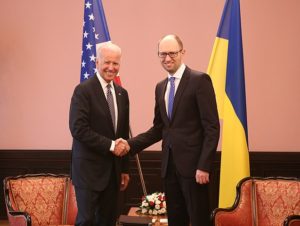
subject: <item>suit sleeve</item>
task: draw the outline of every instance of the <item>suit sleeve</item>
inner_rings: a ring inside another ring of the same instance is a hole
[[[142,133],[128,140],[128,142],[131,148],[130,151],[131,155],[133,155],[143,150],[153,144],[161,140],[162,138],[162,134],[163,124],[160,112],[158,103],[158,99],[160,95],[160,92],[161,88],[160,90],[157,84],[155,92],[155,101],[154,116],[153,125],[149,130],[144,133]]]
[[[122,115],[124,112],[124,120],[125,118],[124,127],[124,134],[122,134],[122,138],[124,139],[128,139],[129,137],[129,132],[130,128],[129,121],[129,108],[130,110],[129,103],[129,99],[127,91],[123,91],[125,92],[124,96],[126,96],[125,107],[125,109],[123,113],[122,111]],[[130,174],[129,173],[129,155],[126,155],[122,157],[122,173]]]
[[[70,111],[69,124],[70,130],[73,137],[75,139],[86,146],[95,149],[108,152],[112,141],[106,137],[99,134],[93,130],[90,126],[89,120],[90,110],[90,105],[89,103],[90,95],[87,89],[89,87],[78,85],[75,89],[71,101]]]
[[[200,87],[197,93],[197,103],[200,114],[201,122],[204,132],[203,143],[200,158],[198,162],[197,168],[208,172],[211,170],[211,166],[214,159],[218,143],[220,129],[219,120],[215,95],[212,83],[210,78],[207,74],[203,74],[203,76],[201,76]]]

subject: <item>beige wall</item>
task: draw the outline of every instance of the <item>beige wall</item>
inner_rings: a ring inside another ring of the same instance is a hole
[[[68,115],[70,99],[75,85],[79,82],[83,12],[83,1],[63,0],[40,1],[36,0],[13,1],[1,1],[0,16],[0,149],[71,149],[71,138],[68,128]],[[243,34],[249,135],[250,151],[300,151],[300,92],[298,87],[300,83],[300,47],[299,43],[300,37],[300,0],[241,0],[242,28]],[[156,83],[165,77],[166,73],[161,68],[156,55],[158,39],[168,33],[175,33],[182,37],[187,51],[184,63],[195,69],[206,71],[225,0],[153,0],[149,1],[135,0],[103,0],[108,25],[112,40],[123,48],[123,58],[121,70],[121,77],[123,85],[129,92],[131,103],[131,124],[133,135],[142,132],[150,127],[153,118],[154,88]],[[160,149],[157,144],[149,149]]]

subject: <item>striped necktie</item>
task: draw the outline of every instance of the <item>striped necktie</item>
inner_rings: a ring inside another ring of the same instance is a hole
[[[109,83],[107,86],[107,100],[111,116],[114,129],[115,131],[115,112],[114,103],[113,96],[111,90],[111,86]]]

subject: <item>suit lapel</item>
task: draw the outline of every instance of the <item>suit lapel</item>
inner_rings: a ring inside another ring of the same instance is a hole
[[[190,76],[190,71],[186,66],[186,68],[181,79],[177,89],[175,95],[173,106],[172,115],[172,120],[171,120],[172,122],[175,116],[176,112],[178,106],[183,93],[188,83]]]
[[[113,126],[113,125],[110,113],[109,107],[107,102],[106,97],[102,88],[99,80],[96,75],[89,79],[94,79],[94,85],[95,93],[97,93],[98,102],[99,102],[102,107],[103,105],[103,109],[105,113],[106,119],[109,123],[110,121],[111,129],[112,130],[114,134],[115,132]]]
[[[165,79],[164,83],[163,81],[160,88],[161,92],[160,91],[161,95],[159,101],[160,102],[159,107],[160,105],[160,111],[162,115],[160,116],[162,117],[164,121],[169,122],[169,120],[166,109],[165,96],[166,89],[168,81],[168,79]]]
[[[121,88],[122,87],[118,86],[114,83],[115,92],[117,104],[118,116],[116,132],[116,134],[119,134],[119,128],[120,130],[119,126],[122,119],[122,115],[124,114],[119,114],[123,112],[123,100]]]

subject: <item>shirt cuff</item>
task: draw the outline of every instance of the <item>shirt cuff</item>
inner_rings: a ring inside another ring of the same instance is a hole
[[[112,140],[111,146],[110,147],[110,151],[114,151],[115,147],[115,141]]]

